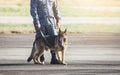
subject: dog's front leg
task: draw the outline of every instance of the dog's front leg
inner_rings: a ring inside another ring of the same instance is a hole
[[[64,50],[62,50],[62,61],[64,64]]]
[[[58,50],[57,52],[57,56],[59,61],[60,61],[60,56]]]
[[[65,66],[66,65],[65,61],[64,57],[65,58],[64,54],[65,54],[64,50],[60,51],[62,52],[62,62]]]
[[[38,64],[39,64],[43,65],[44,63],[40,61],[40,57],[44,54],[44,49],[42,49],[39,51],[38,60]]]

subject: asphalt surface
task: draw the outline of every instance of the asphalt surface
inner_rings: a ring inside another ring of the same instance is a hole
[[[68,49],[67,49],[65,54],[66,62],[69,64],[65,65],[51,65],[50,62],[51,57],[49,51],[45,52],[45,65],[36,65],[32,63],[34,62],[27,63],[26,60],[28,57],[30,53],[32,45],[32,43],[34,39],[34,34],[0,34],[0,75],[120,75],[120,33],[81,33],[79,34],[70,34],[68,35],[69,37]]]
[[[60,24],[63,24],[61,25],[66,24],[96,24],[111,25],[120,25],[120,18],[118,17],[110,17],[112,18],[108,17],[62,17],[61,22],[60,20]],[[11,23],[14,24],[32,24],[33,21],[31,16],[27,17],[22,17],[24,16],[20,17],[22,16],[0,16],[0,23],[5,24]]]

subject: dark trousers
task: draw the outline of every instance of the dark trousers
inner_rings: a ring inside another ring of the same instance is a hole
[[[57,35],[57,33],[54,26],[52,25],[45,25],[47,26],[43,25],[43,27],[41,24],[41,30],[44,34],[45,35]],[[55,51],[51,50],[51,61],[57,60],[56,59],[56,55]],[[40,31],[38,30],[36,30],[36,36],[34,37],[39,38],[40,36]],[[45,59],[43,54],[40,59],[42,61],[46,60]]]

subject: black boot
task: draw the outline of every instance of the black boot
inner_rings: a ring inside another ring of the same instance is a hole
[[[55,51],[52,50],[51,52],[51,56],[52,56],[50,64],[61,64],[63,63],[57,60]]]
[[[40,61],[43,62],[44,62],[45,59],[43,54],[40,58]]]

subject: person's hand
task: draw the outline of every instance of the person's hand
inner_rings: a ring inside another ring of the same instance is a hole
[[[36,24],[35,26],[36,30],[40,30],[40,26],[42,26],[40,24]]]

